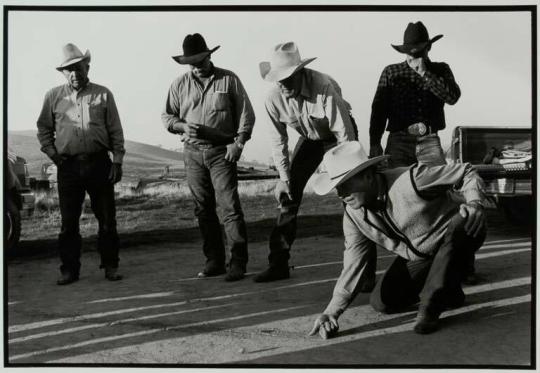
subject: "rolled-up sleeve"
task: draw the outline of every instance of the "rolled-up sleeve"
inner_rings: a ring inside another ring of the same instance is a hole
[[[125,152],[124,143],[124,138],[123,131],[117,107],[112,93],[109,90],[107,93],[107,118],[106,127],[108,132],[110,144],[112,150],[114,163],[122,163]]]
[[[53,108],[51,100],[52,100],[52,90],[46,93],[41,111],[37,121],[37,130],[38,128],[37,137],[39,142],[41,146],[41,151],[45,153],[51,159],[57,152],[55,145],[55,128]]]
[[[174,134],[180,133],[174,129],[174,125],[182,122],[179,117],[180,108],[179,85],[178,80],[175,80],[171,85],[168,92],[166,100],[164,109],[161,116],[164,127],[170,132]]]
[[[343,256],[343,268],[334,288],[332,298],[325,310],[323,313],[337,317],[343,313],[359,292],[361,287],[370,275],[367,270],[371,263],[376,260],[376,248],[375,243],[370,240],[361,233],[346,211],[343,218],[343,228],[345,240],[345,248]]]
[[[232,80],[232,89],[234,94],[235,112],[235,122],[238,126],[237,135],[241,136],[246,141],[250,139],[255,122],[255,114],[246,91],[238,77],[234,76]]]
[[[349,111],[345,102],[331,84],[328,84],[324,94],[324,110],[329,122],[329,128],[336,138],[338,143],[342,143],[348,141],[354,141],[355,137],[352,123],[350,117]]]
[[[279,121],[279,114],[275,108],[271,100],[267,99],[265,103],[265,107],[271,123],[269,127],[270,138],[274,163],[282,181],[288,181],[290,178],[289,157],[288,142],[288,136],[285,124]]]

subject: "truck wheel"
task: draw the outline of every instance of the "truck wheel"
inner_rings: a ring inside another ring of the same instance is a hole
[[[15,203],[11,198],[8,198],[7,204],[5,212],[5,229],[7,240],[7,249],[8,253],[13,252],[19,240],[21,231],[21,217],[20,212]]]
[[[533,217],[534,209],[532,196],[517,196],[510,198],[501,198],[499,203],[507,218],[512,224],[519,225],[531,226],[533,222]]]

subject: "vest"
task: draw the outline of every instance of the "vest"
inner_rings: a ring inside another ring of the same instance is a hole
[[[408,260],[418,260],[432,257],[441,245],[451,219],[458,211],[459,206],[450,196],[450,191],[442,191],[437,197],[433,198],[423,195],[417,188],[413,178],[414,165],[409,168],[398,168],[382,172],[383,176],[387,182],[388,188],[385,206],[381,211],[374,212],[364,207],[355,210],[347,206],[346,212],[361,232],[368,238],[377,244],[398,255]]]

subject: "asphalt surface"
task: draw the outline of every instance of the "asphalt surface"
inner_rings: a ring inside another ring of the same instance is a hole
[[[417,335],[412,330],[417,310],[384,316],[370,308],[367,294],[360,294],[340,320],[340,333],[329,341],[307,336],[314,320],[327,304],[340,271],[343,242],[338,215],[304,216],[299,219],[299,238],[293,247],[291,264],[295,266],[290,279],[267,284],[253,283],[252,276],[266,266],[267,247],[262,233],[269,232],[270,223],[259,226],[256,242],[250,242],[250,259],[247,279],[233,283],[224,282],[223,277],[203,279],[194,278],[204,263],[199,240],[191,234],[185,240],[181,231],[164,239],[147,232],[149,237],[121,252],[121,271],[126,277],[120,282],[105,281],[96,251],[84,251],[80,281],[67,286],[57,286],[58,260],[54,255],[13,258],[7,264],[8,365],[31,364],[235,364],[255,366],[353,365],[358,366],[460,365],[506,367],[530,367],[532,363],[531,347],[532,335],[531,271],[534,257],[530,229],[509,225],[498,212],[490,211],[488,238],[477,255],[477,271],[481,277],[479,284],[464,287],[467,297],[464,307],[443,313],[440,331],[430,335]],[[379,251],[378,273],[385,269],[394,258],[389,252]],[[26,245],[40,245],[38,241]]]

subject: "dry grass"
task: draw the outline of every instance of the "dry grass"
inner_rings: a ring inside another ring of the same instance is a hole
[[[138,188],[136,183],[123,183],[115,185],[118,230],[124,232],[133,232],[186,227],[193,227],[197,224],[193,211],[194,206],[190,192],[185,182],[166,182],[152,183],[143,188]],[[58,203],[58,194],[55,189],[48,192],[36,192],[36,209],[32,216],[24,218],[22,236],[22,240],[49,239],[55,238],[60,230],[61,220]],[[239,182],[239,192],[246,221],[255,221],[265,218],[274,218],[277,212],[273,192],[277,180],[251,180]],[[81,235],[96,234],[98,228],[87,196],[84,205],[80,223]],[[305,199],[314,198],[311,188],[307,186]]]

